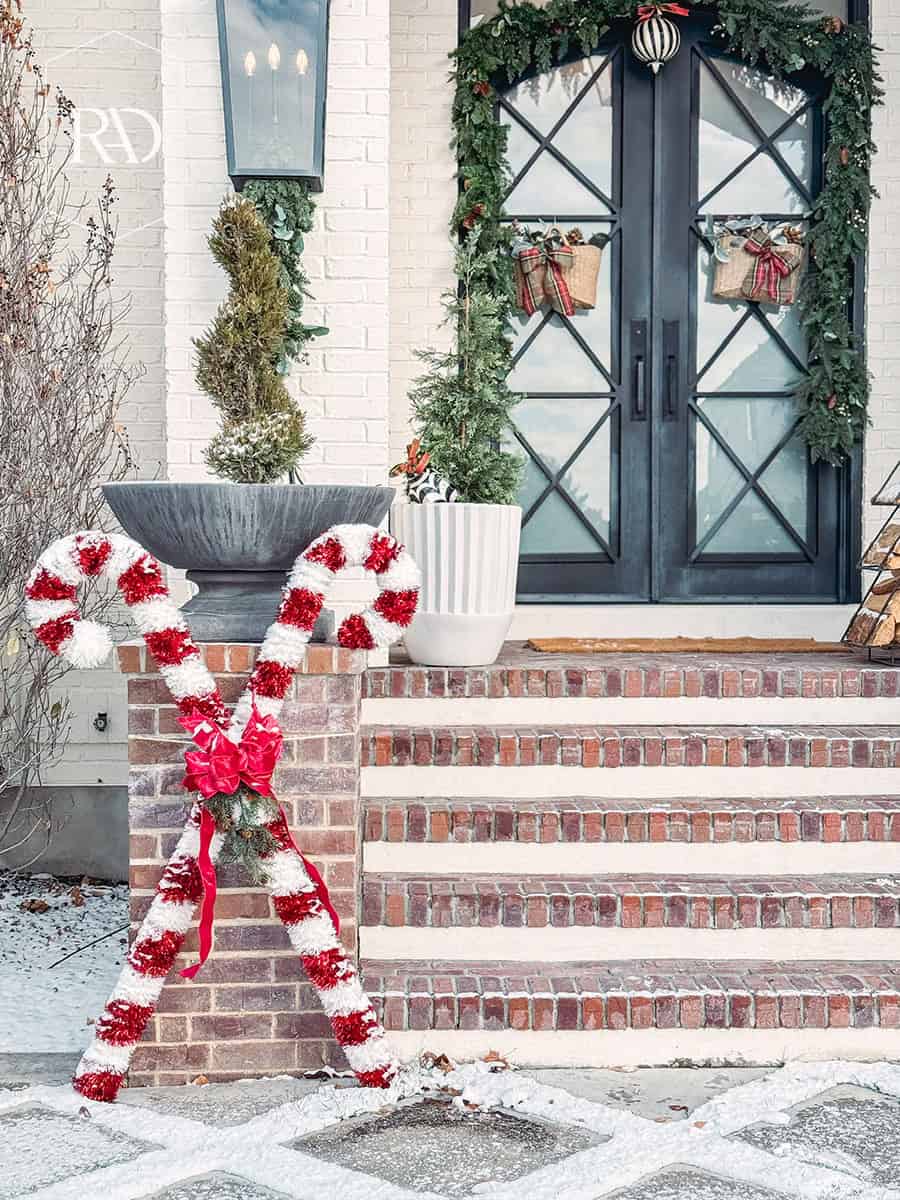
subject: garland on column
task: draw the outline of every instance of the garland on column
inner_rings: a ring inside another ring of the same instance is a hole
[[[808,5],[777,0],[723,0],[715,5],[688,2],[690,8],[717,14],[713,34],[723,49],[782,78],[808,67],[820,72],[829,86],[824,104],[828,124],[823,187],[814,207],[808,242],[814,262],[801,303],[801,318],[809,340],[810,369],[795,393],[802,410],[801,430],[814,460],[840,463],[866,428],[869,382],[863,350],[851,327],[849,306],[855,256],[865,252],[871,199],[870,166],[875,147],[871,139],[871,109],[882,97],[874,50],[867,28],[815,13]],[[496,120],[495,83],[513,83],[532,68],[547,71],[575,46],[591,55],[614,20],[636,20],[642,5],[614,0],[550,0],[543,8],[501,0],[498,15],[467,32],[455,54],[453,121],[462,187],[450,226],[454,243],[462,236],[478,266],[469,282],[469,296],[498,300],[508,321],[515,302],[509,226],[500,225],[503,197],[511,182],[506,156],[507,129]]]
[[[177,704],[182,723],[200,749],[186,752],[185,789],[200,794],[135,938],[109,1002],[95,1026],[95,1037],[76,1070],[75,1090],[94,1100],[113,1101],[192,922],[197,903],[204,898],[199,930],[200,962],[181,972],[192,980],[210,951],[216,886],[215,864],[229,840],[246,840],[278,913],[329,1018],[335,1035],[362,1086],[387,1087],[398,1069],[377,1016],[339,939],[339,921],[318,871],[294,845],[285,817],[272,794],[271,779],[283,742],[276,721],[294,673],[302,664],[314,625],[336,576],[348,568],[361,567],[375,576],[380,593],[371,607],[344,619],[337,636],[341,646],[370,649],[397,641],[416,612],[420,574],[411,557],[394,538],[367,525],[340,525],[320,536],[295,560],[275,621],[268,630],[246,687],[231,716],[179,610],[173,605],[158,562],[130,538],[89,531],[56,540],[41,556],[28,581],[26,611],[39,642],[78,669],[101,665],[112,647],[108,628],[80,616],[76,597],[79,583],[102,577],[116,585]]]

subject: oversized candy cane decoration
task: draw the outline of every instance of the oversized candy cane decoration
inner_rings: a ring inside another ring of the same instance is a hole
[[[28,580],[26,613],[40,642],[78,668],[101,665],[112,647],[107,627],[81,619],[77,604],[77,585],[100,575],[115,582],[183,715],[207,718],[200,727],[239,744],[247,725],[277,717],[332,582],[345,569],[360,566],[374,574],[380,590],[373,607],[344,619],[336,638],[342,647],[370,649],[397,641],[415,613],[420,577],[417,566],[395,539],[367,525],[335,526],[313,542],[294,562],[276,619],[266,634],[247,686],[230,717],[181,613],[172,602],[158,562],[135,542],[123,536],[84,532],[57,540],[42,555]],[[205,890],[201,867],[212,868],[224,840],[219,832],[212,833],[206,858],[201,852],[201,827],[211,816],[198,799],[161,878],[108,1004],[95,1026],[95,1037],[77,1068],[73,1086],[92,1100],[114,1100],[127,1072],[132,1053],[151,1016]],[[323,887],[292,842],[283,813],[265,825],[276,847],[262,862],[273,903],[330,1020],[335,1037],[363,1086],[387,1086],[398,1071],[384,1031],[340,942]]]

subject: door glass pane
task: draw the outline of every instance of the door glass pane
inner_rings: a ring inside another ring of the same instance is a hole
[[[757,153],[761,139],[729,94],[703,63],[699,63],[700,85],[698,199],[703,200],[703,210],[719,213],[802,212],[809,206],[768,152]],[[725,60],[718,60],[717,64],[750,112],[767,134],[774,132],[805,99],[804,94],[791,87],[778,87],[759,72]],[[803,184],[809,188],[811,165],[810,135],[811,121],[806,115],[793,123],[775,142]],[[740,166],[738,174],[707,199],[703,199]],[[752,160],[740,167],[752,155]]]
[[[734,392],[783,391],[795,387],[799,381],[801,373],[759,321],[751,316],[698,380],[698,390],[703,392],[722,391]]]
[[[745,398],[703,398],[697,402],[722,439],[750,472],[755,472],[797,420],[793,399]],[[746,481],[717,439],[699,421],[695,421],[696,437],[696,544],[701,542],[733,500],[743,491]],[[752,488],[704,547],[703,553],[747,554],[796,552],[799,547]],[[778,454],[759,479],[766,494],[801,538],[805,541],[809,500],[808,452],[800,438],[795,436]]]
[[[749,398],[745,397],[729,398],[703,397],[697,401],[698,407],[748,469],[755,470],[793,426],[796,421],[796,404],[793,397],[785,399],[757,397]]]
[[[562,484],[569,496],[608,543],[610,537],[611,459],[612,418],[608,418],[596,433],[563,477]]]
[[[564,318],[555,313],[536,336],[514,367],[509,377],[509,385],[513,391],[530,392],[606,392],[610,390],[608,381],[602,372],[582,349],[566,327]],[[546,309],[541,317],[526,318],[522,313],[517,318],[517,322],[536,321],[546,315]]]
[[[526,456],[522,479],[517,500],[524,513],[528,512],[531,507],[545,489],[549,481],[530,456]],[[507,448],[521,454],[523,449],[518,441],[513,441]]]
[[[511,216],[524,215],[544,217],[549,221],[566,213],[608,215],[611,209],[603,200],[582,183],[548,151],[544,150],[504,200],[505,211]],[[537,143],[520,126],[511,128],[509,145],[521,166],[537,147]],[[510,155],[511,164],[516,160]]]
[[[567,494],[605,540],[610,535],[612,432],[610,415],[595,429],[609,408],[608,400],[526,397],[514,411],[514,422],[541,461],[546,472],[529,460],[518,502],[526,512],[548,485],[547,471],[554,479],[595,428],[590,438],[559,482]],[[571,509],[551,493],[524,527],[531,532],[522,543],[531,547],[529,554],[554,548],[561,553],[597,552],[597,542],[577,519],[573,525]],[[550,521],[555,518],[561,522],[557,538],[552,538]]]
[[[513,409],[513,422],[554,475],[575,451],[608,406],[608,400],[571,399],[526,397]]]
[[[809,505],[809,452],[803,441],[798,435],[782,450],[763,474],[760,481],[767,494],[798,533],[806,540]]]
[[[813,122],[812,115],[808,110],[799,117],[775,139],[775,145],[785,161],[801,182],[809,189],[811,185],[812,175],[812,130]]]
[[[755,493],[749,492],[741,501],[704,549],[704,553],[715,554],[729,553],[736,554],[786,554],[799,552],[798,546]]]
[[[552,492],[522,529],[521,550],[523,554],[547,554],[554,559],[561,555],[578,553],[599,554],[604,553],[602,546],[567,504],[556,492]]]
[[[600,54],[550,70],[524,81],[505,92],[505,99],[542,136],[548,135],[577,99],[576,105],[552,139],[554,147],[609,197],[612,189],[613,131],[612,95],[612,68],[610,63],[597,75],[605,59]],[[500,121],[509,127],[508,158],[515,176],[539,144],[511,114],[501,109]],[[539,183],[523,180],[507,203],[509,212],[536,212],[546,205],[551,192],[546,192],[536,208],[524,200],[533,195]],[[540,171],[540,186],[557,191],[562,185],[541,156],[529,171]],[[593,209],[569,204],[575,197],[566,196],[569,212],[585,212]],[[565,186],[576,182],[569,171]]]
[[[736,94],[766,135],[770,135],[803,106],[807,99],[806,93],[784,81],[780,81],[740,61],[724,58],[715,58],[715,66],[729,88]],[[703,92],[707,91],[706,106],[710,119],[724,116],[722,105],[734,108],[734,103],[721,88],[711,72],[703,64],[701,80],[701,111],[704,103]]]

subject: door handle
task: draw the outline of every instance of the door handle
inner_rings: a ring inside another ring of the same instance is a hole
[[[647,371],[647,319],[631,321],[630,339],[631,343],[632,377],[632,396],[631,411],[632,421],[647,421],[647,395],[646,391]]]
[[[676,321],[663,321],[663,351],[665,362],[663,413],[664,420],[676,420],[678,416],[678,409],[680,378],[679,364],[680,346],[680,323]]]

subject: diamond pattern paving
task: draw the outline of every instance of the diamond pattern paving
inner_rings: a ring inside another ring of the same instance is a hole
[[[216,1173],[182,1183],[146,1198],[146,1200],[287,1200],[284,1193],[277,1193],[267,1188],[256,1185],[244,1179],[228,1174]]]
[[[674,1169],[651,1177],[623,1191],[617,1191],[603,1200],[782,1200],[784,1193],[777,1193],[740,1182],[733,1181],[686,1169]]]
[[[850,1170],[876,1184],[895,1185],[900,1178],[900,1105],[897,1101],[858,1089],[839,1089],[796,1111],[789,1126],[761,1125],[739,1133],[740,1139],[775,1154],[787,1154],[840,1169]]]
[[[348,1123],[294,1143],[294,1148],[326,1160],[395,1183],[408,1185],[413,1179],[419,1189],[449,1196],[466,1196],[480,1183],[514,1180],[537,1168],[607,1140],[578,1130],[515,1117],[503,1112],[467,1113],[442,1102],[425,1102],[403,1107],[390,1115]]]
[[[60,1114],[42,1107],[36,1106],[16,1110],[0,1115],[0,1200],[14,1200],[55,1182],[128,1160],[156,1147],[149,1144],[101,1127],[88,1118]]]
[[[0,1200],[256,1200],[308,1200],[312,1194],[348,1200],[421,1196],[500,1200],[839,1200],[900,1200],[900,1064],[828,1061],[768,1070],[722,1071],[651,1070],[625,1071],[558,1070],[529,1073],[493,1069],[493,1064],[412,1066],[390,1092],[377,1093],[333,1081],[322,1085],[284,1078],[179,1088],[137,1089],[116,1106],[80,1102],[68,1086],[48,1087],[38,1082],[24,1091],[0,1091]],[[13,1081],[28,1072],[11,1063]]]
[[[223,1128],[242,1124],[281,1105],[298,1100],[316,1090],[318,1085],[312,1081],[287,1078],[254,1081],[252,1085],[233,1083],[220,1084],[214,1087],[177,1086],[151,1089],[139,1088],[125,1091],[119,1098],[119,1103],[143,1107]]]

